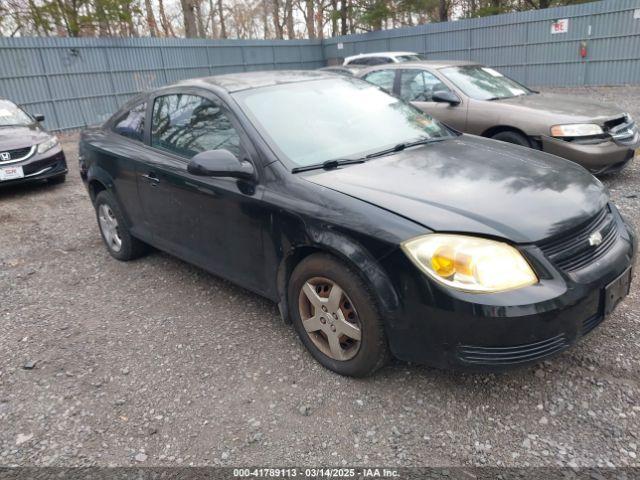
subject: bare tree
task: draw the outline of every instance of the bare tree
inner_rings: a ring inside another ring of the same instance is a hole
[[[293,0],[285,0],[285,21],[287,33],[288,38],[291,39],[295,38],[294,22],[293,13]]]
[[[188,38],[194,38],[198,36],[198,30],[197,30],[195,10],[192,0],[181,0],[181,4],[183,16],[184,24],[185,36]]]
[[[155,37],[158,36],[158,32],[155,18],[154,13],[152,7],[151,0],[144,0],[146,13],[146,18],[147,24],[149,31],[151,37]]]
[[[227,37],[227,32],[226,28],[224,10],[223,1],[221,0],[217,0],[218,13],[220,26],[220,34],[221,38],[226,39]]]
[[[349,6],[347,0],[341,0],[340,18],[341,22],[341,35],[347,35],[348,33],[348,14]]]
[[[335,37],[336,36],[338,31],[336,14],[338,9],[337,2],[337,0],[330,0],[331,4],[330,14],[331,18],[331,36]]]
[[[276,39],[283,39],[283,26],[280,22],[280,0],[272,0],[272,15],[275,32]]]
[[[166,37],[174,37],[176,36],[170,21],[168,20],[165,9],[164,4],[164,0],[158,0],[158,4],[161,23],[165,38]]]
[[[205,22],[202,10],[201,0],[192,0],[193,2],[194,11],[196,18],[198,30],[198,36],[201,38],[206,38],[206,33]]]
[[[263,27],[263,38],[265,39],[269,38],[269,30],[268,21],[269,13],[268,0],[262,0],[262,7],[261,12]]]
[[[215,17],[216,9],[214,5],[213,0],[209,0],[209,13],[207,23],[207,32],[211,38],[217,38],[218,35],[216,26]]]
[[[307,35],[308,39],[312,39],[316,38],[315,17],[314,0],[305,0],[305,8],[303,12],[305,20]]]

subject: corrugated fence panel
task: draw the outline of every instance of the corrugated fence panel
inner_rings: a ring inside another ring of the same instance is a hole
[[[426,24],[421,26],[331,38],[323,42],[324,55],[329,64],[340,63],[344,57],[355,54],[389,50],[407,50],[424,54],[429,59],[473,60],[500,68],[504,73],[533,86],[574,85],[590,85],[640,83],[640,18],[633,14],[640,6],[640,0],[606,0],[597,2],[449,22]],[[559,19],[568,19],[568,32],[552,34],[552,23]],[[581,42],[586,42],[587,57],[581,58]]]
[[[134,39],[66,38],[0,38],[0,95],[22,103],[31,113],[45,113],[47,127],[55,130],[74,128],[104,120],[121,104],[136,93],[187,78],[245,71],[284,69],[310,69],[341,62],[344,57],[360,53],[391,50],[419,52],[432,59],[471,60],[497,67],[507,75],[533,86],[558,85],[608,85],[640,83],[640,19],[633,14],[640,6],[640,0],[604,0],[563,7],[439,23],[318,40],[266,41],[138,38]],[[568,32],[552,34],[552,23],[559,19],[568,19]],[[583,59],[580,52],[582,41],[587,45],[587,55]]]
[[[188,78],[243,71],[282,69],[318,68],[325,65],[321,41],[198,40],[172,39],[20,38],[0,38],[0,96],[9,98],[23,105],[29,112],[45,114],[45,126],[52,130],[72,129],[104,121],[123,103],[137,93]]]

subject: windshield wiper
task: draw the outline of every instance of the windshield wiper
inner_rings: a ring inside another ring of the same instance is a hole
[[[329,170],[334,169],[340,166],[347,165],[362,163],[366,161],[364,158],[360,158],[356,159],[338,159],[328,160],[324,162],[316,164],[306,166],[296,167],[292,169],[292,173],[296,173],[306,171],[318,169],[322,169]]]
[[[508,96],[500,97],[491,97],[484,100],[488,101],[491,101],[509,99],[516,98],[522,96],[529,95],[526,92],[522,94]],[[535,92],[538,93],[540,92]]]
[[[373,158],[387,155],[393,153],[399,152],[408,148],[415,146],[434,143],[448,139],[449,137],[445,138],[422,138],[418,140],[411,142],[407,142],[398,144],[393,147],[377,152],[367,155],[366,158]]]

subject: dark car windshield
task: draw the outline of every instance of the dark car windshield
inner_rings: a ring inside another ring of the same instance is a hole
[[[449,138],[455,134],[432,118],[400,100],[361,80],[344,77],[334,78],[267,87],[239,92],[234,95],[247,115],[252,119],[261,133],[276,151],[292,162],[294,167],[308,166],[335,159],[354,159],[396,145],[421,139],[438,139]]]
[[[440,72],[471,98],[481,100],[489,100],[507,98],[524,95],[532,93],[528,88],[509,78],[504,76],[499,72],[491,68],[478,65],[451,67],[441,69]]]
[[[4,100],[0,100],[0,127],[5,126],[21,126],[33,124],[33,119],[26,113],[10,101]]]

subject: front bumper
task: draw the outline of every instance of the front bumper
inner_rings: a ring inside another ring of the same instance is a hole
[[[523,247],[525,254],[547,271],[548,275],[536,285],[500,294],[473,294],[455,291],[436,284],[418,271],[404,254],[398,251],[386,259],[385,269],[389,272],[401,298],[402,312],[386,322],[391,352],[399,359],[429,365],[440,368],[485,371],[497,371],[536,362],[565,350],[590,332],[605,319],[605,287],[631,268],[637,247],[637,242],[631,230],[616,212],[620,230],[616,242],[604,257],[589,267],[573,273],[565,273],[555,269],[536,246]]]
[[[7,165],[13,167],[19,166],[23,168],[24,178],[5,181],[0,181],[0,187],[6,186],[15,185],[57,177],[68,173],[66,158],[62,149],[58,147],[42,154],[37,154],[25,160]],[[0,162],[0,167],[4,166]]]
[[[626,166],[634,157],[638,148],[640,148],[640,135],[636,132],[634,141],[626,144],[619,144],[610,139],[605,139],[597,143],[582,143],[574,141],[568,141],[546,136],[540,138],[542,150],[549,153],[568,159],[585,167],[593,173],[612,173],[620,170]]]

